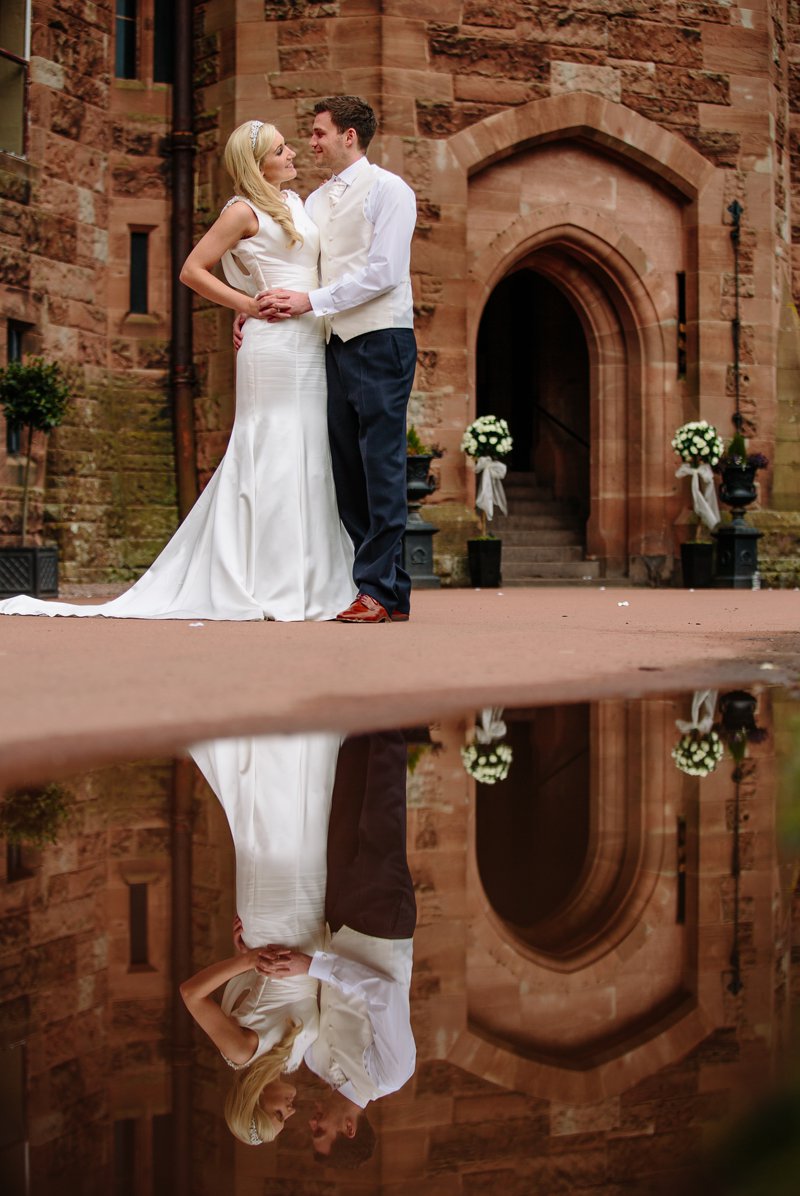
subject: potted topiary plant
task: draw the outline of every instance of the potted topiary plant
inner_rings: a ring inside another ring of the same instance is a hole
[[[714,576],[714,544],[704,533],[704,528],[714,529],[719,525],[720,515],[716,495],[713,471],[722,455],[723,443],[715,428],[706,421],[689,421],[677,429],[672,441],[672,448],[682,460],[675,477],[691,476],[692,499],[696,522],[695,539],[680,545],[683,582],[685,587],[696,589],[712,587]]]
[[[506,421],[492,415],[485,415],[478,418],[467,428],[462,439],[461,448],[475,463],[477,483],[476,504],[480,520],[480,535],[467,541],[469,569],[471,584],[476,587],[497,588],[501,583],[501,563],[502,541],[487,530],[487,522],[492,519],[495,507],[505,514],[507,506],[502,480],[508,469],[501,459],[511,452],[513,441]]]
[[[58,591],[58,560],[56,546],[27,545],[28,525],[34,433],[41,432],[46,436],[63,421],[70,398],[70,389],[59,366],[35,356],[24,362],[14,361],[0,371],[0,406],[8,423],[28,430],[22,497],[20,544],[16,547],[0,548],[0,598],[22,593],[37,596],[55,596]]]

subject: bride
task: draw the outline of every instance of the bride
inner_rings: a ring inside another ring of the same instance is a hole
[[[248,316],[236,365],[236,413],[229,445],[223,460],[189,515],[148,571],[126,593],[102,605],[74,605],[19,596],[0,602],[0,613],[163,619],[275,620],[292,621],[333,619],[356,596],[352,576],[353,548],[338,515],[331,468],[327,418],[323,322],[310,313],[299,318],[269,323],[260,316],[255,296],[272,287],[307,291],[318,286],[319,231],[305,212],[300,196],[281,187],[296,176],[295,153],[271,124],[247,120],[232,133],[225,148],[225,165],[237,192],[187,258],[180,279],[203,297]],[[227,283],[211,272],[220,261]]]

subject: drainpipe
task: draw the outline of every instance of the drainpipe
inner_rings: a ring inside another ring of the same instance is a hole
[[[172,266],[172,345],[170,387],[171,391],[179,516],[183,520],[196,500],[198,492],[193,405],[194,379],[192,309],[192,293],[178,280],[180,269],[192,247],[193,221],[193,170],[194,142],[192,121],[192,0],[174,0],[174,67],[171,146],[172,192],[171,260]]]

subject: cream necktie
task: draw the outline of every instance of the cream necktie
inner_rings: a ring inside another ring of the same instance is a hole
[[[335,206],[339,202],[347,187],[347,182],[334,175],[329,187],[328,197],[331,207]]]

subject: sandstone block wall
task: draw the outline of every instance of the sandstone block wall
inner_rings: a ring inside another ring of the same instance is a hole
[[[6,362],[5,319],[24,325],[23,351],[38,352],[67,368],[75,397],[65,424],[52,436],[45,483],[42,440],[36,444],[37,470],[32,529],[60,545],[63,580],[91,582],[136,578],[167,539],[176,522],[171,425],[167,387],[170,304],[168,161],[165,155],[170,89],[147,79],[114,80],[114,10],[111,4],[35,3],[32,8],[28,143],[25,160],[0,153],[3,247],[0,259],[0,361]],[[20,464],[6,455],[5,425],[0,421],[0,543],[13,543],[19,524]],[[129,314],[130,230],[150,230],[148,314]]]

